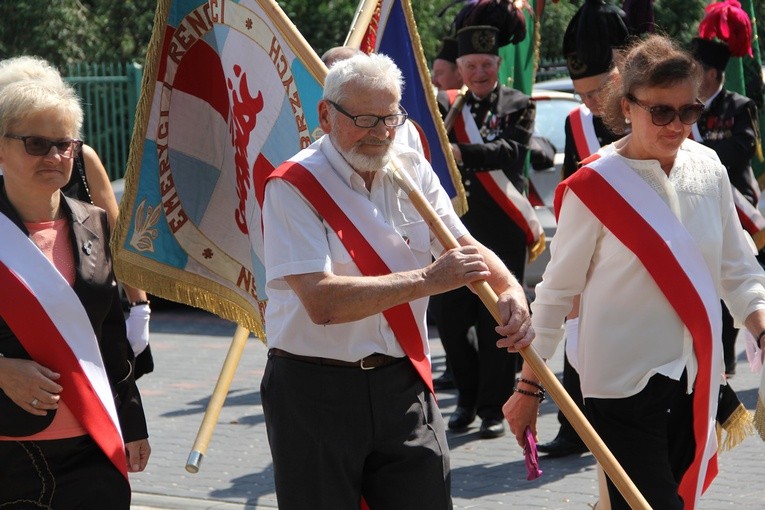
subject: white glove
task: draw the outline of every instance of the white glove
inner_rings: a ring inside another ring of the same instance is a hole
[[[149,345],[149,325],[151,310],[148,304],[140,304],[130,308],[129,316],[126,321],[127,336],[135,356],[137,356]]]

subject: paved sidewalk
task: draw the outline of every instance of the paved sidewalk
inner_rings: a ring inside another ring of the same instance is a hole
[[[257,339],[251,339],[246,348],[199,473],[190,475],[184,468],[207,404],[234,332],[232,324],[206,313],[185,308],[155,311],[151,326],[151,338],[156,370],[139,381],[147,414],[153,452],[147,470],[131,477],[134,493],[133,510],[244,510],[276,508],[270,457],[260,401],[259,386],[265,362],[265,348]],[[477,419],[472,428],[461,434],[448,434],[451,453],[453,498],[455,509],[589,509],[597,500],[597,490],[594,457],[590,454],[554,459],[541,458],[542,478],[528,483],[522,452],[511,437],[488,440],[479,440]],[[765,445],[759,438],[750,437],[738,449],[721,454],[719,475],[698,507],[703,510],[741,509],[750,510],[765,508]],[[751,410],[756,402],[758,379],[746,366],[743,345],[739,345],[738,373],[730,383]],[[557,432],[556,406],[551,401],[541,405],[539,424],[540,442],[549,441]],[[437,394],[446,419],[457,404],[453,390]],[[443,350],[438,338],[431,338],[435,375],[443,370]],[[560,374],[563,356],[560,351],[550,362],[551,369]]]

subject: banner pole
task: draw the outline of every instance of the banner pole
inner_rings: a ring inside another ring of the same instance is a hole
[[[350,28],[343,45],[356,48],[360,47],[362,40],[371,21],[378,4],[378,0],[361,0],[358,6]]]
[[[246,328],[238,325],[230,346],[222,368],[198,431],[192,450],[189,455],[185,468],[189,473],[198,473],[202,459],[205,454],[234,376],[245,345],[250,333]]]
[[[633,510],[652,510],[647,502],[607,447],[600,438],[554,374],[532,346],[519,350],[521,355],[540,380],[543,385],[613,482]],[[391,161],[392,170],[391,174],[395,182],[408,196],[433,233],[445,249],[459,248],[459,244],[409,177],[400,167],[397,161],[394,157]],[[498,296],[484,279],[470,285],[499,324],[501,323],[498,306]]]

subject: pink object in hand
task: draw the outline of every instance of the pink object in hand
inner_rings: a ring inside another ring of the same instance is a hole
[[[529,427],[527,426],[525,430],[525,439],[524,454],[527,471],[527,480],[531,481],[540,477],[544,473],[539,467],[537,445]]]

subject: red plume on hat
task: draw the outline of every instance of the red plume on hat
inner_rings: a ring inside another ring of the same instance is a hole
[[[499,29],[498,40],[498,46],[504,46],[508,44],[516,44],[522,41],[526,35],[526,20],[521,8],[517,7],[513,1],[509,0],[469,0],[456,16],[454,22],[455,32],[464,27],[482,25],[490,25]]]
[[[701,38],[710,40],[716,38],[728,44],[732,56],[740,57],[748,55],[753,56],[751,45],[752,35],[752,27],[748,14],[742,9],[739,0],[725,0],[708,5],[705,9],[706,14],[699,26],[699,34]]]

